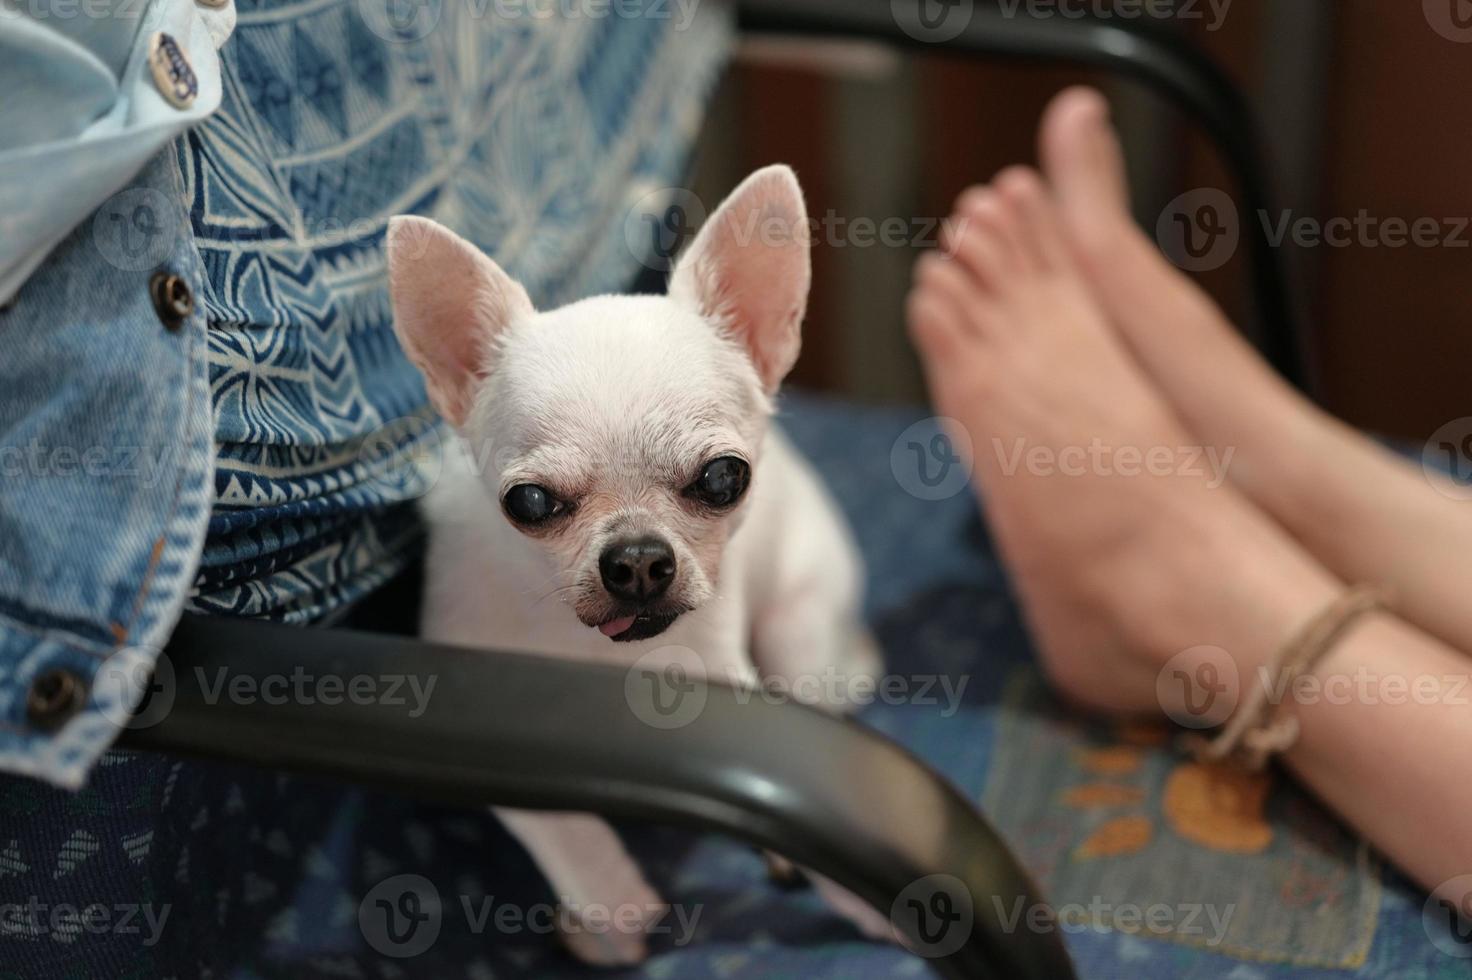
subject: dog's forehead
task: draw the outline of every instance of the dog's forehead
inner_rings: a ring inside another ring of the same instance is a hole
[[[763,402],[754,372],[742,353],[697,316],[663,297],[599,297],[530,318],[507,336],[493,376],[491,420],[499,436],[516,449],[547,457],[560,453],[581,457],[567,462],[583,465],[602,456],[631,468],[689,466],[689,458],[723,442],[736,449],[762,415]]]

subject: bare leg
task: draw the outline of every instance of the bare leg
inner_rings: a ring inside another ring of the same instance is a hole
[[[962,198],[953,258],[925,257],[909,305],[910,324],[938,410],[966,428],[974,447],[975,471],[988,520],[1013,575],[1046,670],[1067,696],[1113,712],[1157,710],[1155,679],[1172,656],[1191,647],[1210,645],[1228,650],[1245,685],[1300,627],[1345,587],[1230,483],[1213,488],[1204,476],[1175,473],[1127,475],[1124,455],[1191,444],[1164,396],[1148,381],[1108,322],[1068,247],[1054,206],[1036,174],[1016,169]],[[1316,677],[1348,677],[1362,670],[1380,677],[1430,678],[1430,703],[1396,704],[1369,696],[1298,706],[1303,735],[1285,761],[1374,843],[1429,887],[1472,870],[1472,782],[1459,747],[1472,743],[1472,712],[1460,702],[1469,666],[1456,652],[1400,620],[1384,614],[1360,623],[1320,667]],[[1068,450],[1098,442],[1113,449],[1110,455],[1065,468]]]
[[[1472,870],[1472,762],[1463,747],[1472,745],[1472,699],[1467,658],[1398,618],[1387,615],[1375,617],[1352,632],[1314,671],[1324,686],[1322,694],[1294,705],[1303,734],[1284,760],[1318,795],[1408,873],[1430,890]],[[1472,892],[1442,895],[1462,909],[1472,909]],[[1347,704],[1338,692],[1352,692]]]
[[[1472,582],[1472,503],[1454,500],[1433,489],[1418,469],[1319,410],[1273,374],[1204,293],[1160,254],[1129,216],[1121,150],[1102,97],[1088,89],[1070,89],[1055,100],[1042,123],[1040,148],[1049,181],[1059,202],[1073,253],[1108,317],[1187,428],[1209,444],[1234,450],[1230,477],[1342,580],[1387,585],[1396,591],[1396,609],[1412,621],[1460,650],[1472,651],[1472,603],[1467,602],[1467,585]]]

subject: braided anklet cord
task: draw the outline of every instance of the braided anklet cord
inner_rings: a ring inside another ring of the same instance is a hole
[[[1282,702],[1269,703],[1269,685],[1255,682],[1246,684],[1243,702],[1219,733],[1213,739],[1195,738],[1192,749],[1200,762],[1219,762],[1230,759],[1242,767],[1254,771],[1261,769],[1271,755],[1285,751],[1295,743],[1299,734],[1299,723]],[[1386,607],[1388,597],[1379,587],[1359,585],[1350,589],[1313,618],[1276,653],[1269,668],[1280,680],[1277,690],[1288,693],[1299,677],[1309,672],[1363,616]]]

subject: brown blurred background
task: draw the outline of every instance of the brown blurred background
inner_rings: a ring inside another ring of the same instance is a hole
[[[1178,16],[1149,20],[1208,51],[1249,96],[1263,137],[1279,214],[1323,222],[1333,218],[1434,219],[1441,230],[1439,245],[1388,247],[1376,231],[1344,246],[1281,245],[1303,320],[1315,394],[1333,412],[1375,432],[1421,440],[1448,420],[1472,414],[1472,231],[1452,234],[1472,213],[1472,119],[1472,1],[1443,0],[1228,0],[1220,18],[1206,0],[1178,0]],[[932,239],[925,222],[945,216],[959,190],[1012,162],[1034,161],[1033,134],[1039,112],[1053,93],[1072,82],[1090,82],[1106,90],[1126,138],[1138,217],[1149,230],[1172,197],[1198,187],[1233,189],[1209,144],[1189,121],[1141,86],[1053,66],[991,63],[857,45],[837,48],[760,41],[743,46],[711,112],[697,172],[697,190],[705,201],[717,198],[755,165],[781,160],[797,167],[813,217],[830,216],[837,231],[814,249],[815,285],[798,382],[876,400],[917,401],[924,393],[902,329],[902,305],[913,260]],[[1198,278],[1240,323],[1251,319],[1243,248],[1230,262]],[[908,245],[862,244],[862,220],[904,219]],[[1076,0],[1092,9],[1111,0]]]

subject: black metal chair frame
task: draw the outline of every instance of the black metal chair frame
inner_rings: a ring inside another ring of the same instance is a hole
[[[1059,934],[1011,929],[998,910],[1042,900],[1001,839],[971,803],[917,758],[863,727],[797,705],[772,705],[714,683],[699,689],[705,708],[676,732],[652,727],[632,711],[628,671],[508,652],[456,649],[399,636],[348,629],[293,629],[257,622],[185,617],[165,650],[174,674],[173,706],[160,723],[126,731],[121,746],[317,775],[459,804],[584,811],[671,823],[724,833],[783,854],[841,883],[884,913],[913,904],[918,916],[895,914],[917,949],[939,951],[932,964],[944,977],[1055,980],[1074,975]],[[980,3],[959,35],[938,45],[920,40],[899,23],[941,0],[742,0],[738,22],[746,32],[860,38],[971,55],[1061,62],[1101,68],[1142,80],[1199,119],[1235,173],[1244,204],[1254,212],[1268,204],[1265,175],[1253,127],[1241,97],[1211,62],[1165,35],[1098,20],[1032,20]],[[200,681],[222,668],[264,678],[303,669],[318,674],[433,673],[439,682],[427,710],[418,719],[385,704],[273,705],[213,700]],[[1253,283],[1268,358],[1292,381],[1304,377],[1282,266],[1265,235],[1251,238]],[[395,600],[391,619],[412,619],[414,600]],[[924,911],[935,910],[937,923],[958,931],[941,937],[926,926]]]

